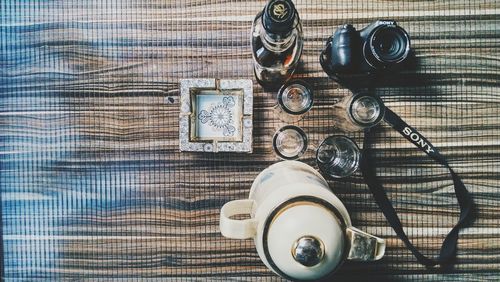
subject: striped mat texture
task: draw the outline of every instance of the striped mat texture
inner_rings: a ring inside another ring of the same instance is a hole
[[[252,240],[233,240],[222,238],[218,229],[219,208],[227,201],[246,198],[253,180],[261,170],[279,160],[272,150],[272,135],[283,124],[274,116],[275,93],[266,92],[254,81],[254,152],[250,154],[179,152],[178,126],[179,104],[179,78],[253,78],[250,44],[251,19],[265,6],[265,1],[221,0],[0,0],[0,167],[2,262],[3,278],[28,280],[99,279],[147,279],[243,281],[279,280],[259,259]],[[377,207],[359,172],[343,181],[330,181],[331,187],[348,208],[356,227],[386,239],[389,247],[383,260],[371,263],[346,262],[336,276],[339,281],[446,280],[480,281],[499,279],[500,273],[500,59],[500,2],[493,0],[395,1],[377,0],[295,0],[304,28],[305,44],[301,67],[295,75],[306,80],[314,87],[316,101],[312,110],[298,125],[309,135],[310,147],[300,160],[315,167],[314,149],[328,135],[341,133],[332,126],[331,106],[350,92],[328,79],[319,64],[318,57],[327,37],[342,23],[351,23],[360,28],[377,19],[394,19],[410,33],[418,62],[417,69],[403,73],[404,83],[373,88],[389,107],[431,140],[445,155],[471,192],[478,207],[478,220],[461,234],[457,263],[453,270],[427,269],[419,264],[396,236]],[[377,170],[413,242],[428,255],[437,255],[441,242],[459,216],[451,179],[445,169],[434,163],[384,123],[376,129],[374,145],[378,161]],[[363,134],[349,134],[361,145]]]

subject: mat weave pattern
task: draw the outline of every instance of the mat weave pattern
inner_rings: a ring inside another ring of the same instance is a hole
[[[208,0],[173,1],[169,0],[1,0],[0,5],[0,184],[4,277],[30,280],[166,278],[189,280],[279,280],[259,259],[252,240],[231,240],[221,237],[218,228],[219,209],[227,201],[246,198],[253,180],[260,171],[278,160],[271,147],[273,133],[284,124],[274,117],[275,93],[266,93],[254,81],[254,152],[250,154],[181,153],[178,149],[179,78],[253,78],[249,34],[252,20],[266,1]],[[314,166],[314,150],[326,136],[341,133],[332,126],[331,106],[349,92],[327,78],[320,68],[318,57],[326,39],[342,23],[351,23],[360,28],[377,19],[394,19],[410,33],[418,61],[418,68],[404,73],[405,84],[373,88],[389,107],[431,140],[447,157],[473,195],[478,208],[478,220],[461,234],[455,269],[445,272],[420,266],[395,235],[376,205],[359,173],[345,180],[330,182],[332,189],[346,205],[356,227],[386,239],[388,246],[385,258],[375,263],[346,263],[338,273],[339,281],[429,280],[468,281],[498,280],[500,265],[500,117],[500,2],[492,0],[398,1],[358,1],[296,0],[304,27],[305,43],[301,66],[296,75],[313,85],[316,100],[312,110],[298,125],[308,134],[311,146],[300,160]],[[428,255],[436,255],[444,236],[457,220],[459,211],[447,171],[434,163],[385,124],[377,129],[374,142],[378,161],[377,170],[413,242]],[[361,145],[363,134],[349,134]]]

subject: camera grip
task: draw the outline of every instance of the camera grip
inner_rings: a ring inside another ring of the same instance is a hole
[[[352,70],[353,66],[354,57],[353,50],[357,48],[356,44],[355,44],[357,33],[355,29],[352,25],[348,24],[337,29],[332,39],[330,54],[330,61],[332,68],[335,72],[346,72]]]

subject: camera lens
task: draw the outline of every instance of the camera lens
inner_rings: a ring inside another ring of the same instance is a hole
[[[409,38],[406,32],[401,28],[397,26],[382,26],[374,31],[371,37],[370,42],[370,48],[375,58],[382,63],[389,64],[393,64],[398,63],[404,60],[408,55],[410,48],[410,43]]]

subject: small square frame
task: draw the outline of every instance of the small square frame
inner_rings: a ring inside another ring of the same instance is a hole
[[[180,79],[180,103],[179,126],[179,145],[180,151],[203,152],[243,152],[252,153],[253,106],[253,85],[251,80],[241,79],[232,80],[224,79]],[[241,138],[229,137],[219,137],[207,140],[206,138],[200,138],[196,136],[195,127],[197,115],[195,96],[201,92],[208,93],[207,90],[214,95],[243,95],[243,99],[241,116],[235,118],[241,122]]]

